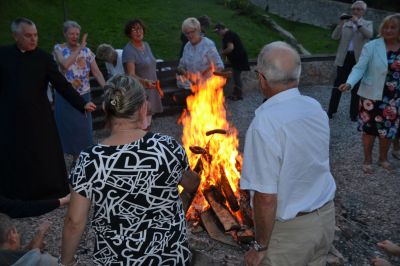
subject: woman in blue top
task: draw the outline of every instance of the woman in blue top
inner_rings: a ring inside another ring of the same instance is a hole
[[[343,91],[351,89],[361,79],[358,95],[360,95],[359,120],[359,130],[363,132],[362,139],[364,151],[364,161],[362,169],[366,173],[372,173],[372,150],[375,137],[379,137],[379,160],[378,164],[386,170],[392,170],[392,165],[388,162],[387,155],[391,141],[397,137],[400,120],[399,110],[400,106],[400,17],[397,15],[386,16],[381,24],[379,31],[380,38],[374,40],[367,43],[364,47],[358,62],[353,68],[345,84],[340,84],[339,89]]]

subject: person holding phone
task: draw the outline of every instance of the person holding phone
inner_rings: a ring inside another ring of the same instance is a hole
[[[398,135],[400,120],[400,116],[398,111],[400,107],[400,72],[400,16],[396,15],[390,15],[384,18],[379,28],[379,35],[380,37],[365,44],[358,62],[353,68],[349,76],[345,82],[339,86],[339,90],[346,91],[353,89],[355,85],[360,81],[360,87],[357,93],[360,97],[359,120],[358,130],[362,132],[362,141],[364,153],[364,161],[362,167],[363,172],[369,174],[373,172],[372,159],[374,142],[377,137],[379,140],[379,154],[378,165],[389,172],[394,169],[387,156],[391,143]]]
[[[94,53],[86,46],[87,42],[87,34],[85,33],[79,43],[79,40],[81,27],[76,21],[66,21],[63,26],[63,30],[66,41],[65,43],[55,45],[53,53],[61,71],[65,77],[83,98],[87,101],[91,100],[89,77],[91,72],[101,87],[105,86],[105,80],[96,62]],[[81,113],[75,110],[57,91],[55,94],[55,117],[64,153],[72,155],[75,162],[81,150],[93,144],[92,127],[92,118],[90,113]]]
[[[327,113],[331,120],[337,111],[341,96],[341,91],[337,89],[339,85],[345,82],[353,67],[359,59],[363,45],[371,39],[373,35],[373,26],[372,21],[363,19],[363,15],[365,14],[367,7],[366,3],[363,1],[357,1],[352,4],[351,9],[352,15],[342,14],[338,23],[331,36],[333,40],[340,40],[334,64],[337,68],[337,75],[332,89],[331,96]],[[357,94],[358,84],[352,91],[350,109],[350,117],[352,121],[357,121],[359,98]]]

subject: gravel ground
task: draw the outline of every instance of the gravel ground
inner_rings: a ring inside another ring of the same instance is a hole
[[[368,175],[363,174],[361,170],[362,158],[361,134],[356,129],[356,123],[350,121],[348,111],[350,94],[346,93],[342,97],[339,113],[330,121],[331,131],[330,159],[332,172],[338,187],[335,201],[337,213],[337,230],[334,245],[344,257],[341,265],[369,265],[370,258],[377,255],[388,258],[376,248],[376,242],[387,239],[400,243],[400,217],[399,210],[400,180],[399,176],[400,162],[390,156],[390,160],[396,168],[391,174],[376,166],[374,174]],[[243,251],[209,239],[204,232],[190,235],[191,244],[196,252],[196,265],[241,265],[243,260]],[[239,131],[240,150],[242,151],[246,130],[254,115],[254,110],[263,102],[259,91],[253,87],[244,92],[244,100],[236,102],[227,102],[228,119]],[[41,219],[48,219],[54,222],[47,237],[47,251],[56,256],[59,254],[63,218],[65,214],[65,207],[41,216],[32,218],[15,219],[16,224],[22,235],[24,244],[31,238],[34,231]],[[180,140],[182,129],[180,125],[176,125],[179,114],[155,118],[152,127],[152,131],[168,134]],[[324,85],[306,88],[301,88],[301,92],[319,100],[324,109],[327,109],[330,93],[330,89]],[[78,252],[81,256],[83,265],[90,265],[90,254],[93,247],[93,237],[89,229],[83,237]],[[99,139],[103,138],[107,132],[99,131],[95,133]],[[374,157],[377,161],[377,149],[374,149]],[[400,261],[393,261],[396,266]]]

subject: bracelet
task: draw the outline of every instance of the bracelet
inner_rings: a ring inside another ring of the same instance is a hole
[[[70,263],[67,264],[63,264],[61,261],[61,256],[59,256],[57,261],[58,265],[59,266],[77,266],[79,263],[79,259],[77,255],[74,255],[74,261]]]

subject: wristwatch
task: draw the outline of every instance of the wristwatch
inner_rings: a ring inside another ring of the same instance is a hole
[[[259,244],[255,239],[254,241],[253,241],[250,243],[252,248],[258,252],[264,251],[268,249],[268,246],[263,246]]]

